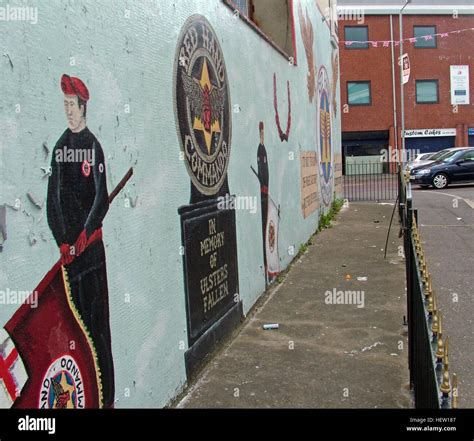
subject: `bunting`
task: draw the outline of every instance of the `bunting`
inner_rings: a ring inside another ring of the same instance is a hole
[[[340,43],[345,45],[349,47],[354,44],[359,44],[363,43],[375,48],[380,47],[389,48],[392,42],[395,46],[399,46],[401,42],[408,42],[413,44],[420,40],[428,41],[434,39],[434,37],[447,38],[451,34],[458,34],[469,31],[473,31],[474,27],[470,28],[463,29],[440,33],[430,34],[417,37],[411,37],[405,38],[401,40],[369,40],[365,41],[355,40],[347,40],[349,41],[340,40]]]

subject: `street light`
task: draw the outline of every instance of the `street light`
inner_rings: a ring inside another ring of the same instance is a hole
[[[400,82],[401,88],[400,86],[401,92],[401,130],[402,152],[403,163],[407,162],[406,161],[405,138],[404,133],[405,129],[404,110],[404,95],[403,72],[403,64],[402,60],[403,52],[403,28],[402,17],[404,8],[413,0],[405,0],[405,4],[401,9],[399,13],[400,42]]]

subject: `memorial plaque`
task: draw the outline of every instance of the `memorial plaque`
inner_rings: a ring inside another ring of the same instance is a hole
[[[319,202],[317,180],[318,167],[317,162],[316,151],[302,151],[300,154],[301,180],[301,201],[303,217],[306,219],[308,216],[319,208]]]
[[[237,249],[235,229],[235,211],[230,209],[217,209],[217,201],[213,200],[196,208],[193,204],[180,208],[184,252],[185,284],[188,315],[189,343],[190,345],[231,308],[239,302],[239,297],[237,259]]]

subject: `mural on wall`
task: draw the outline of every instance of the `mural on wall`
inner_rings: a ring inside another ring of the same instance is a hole
[[[2,253],[4,244],[7,239],[7,235],[6,210],[6,206],[4,205],[0,205],[0,253],[1,251]]]
[[[229,327],[228,323],[241,319],[242,312],[239,298],[235,212],[228,186],[227,172],[231,149],[231,106],[228,81],[224,57],[216,34],[207,19],[200,15],[193,15],[185,23],[178,38],[174,74],[174,101],[177,132],[185,165],[191,180],[191,193],[190,204],[179,208],[181,223],[189,350],[185,353],[186,371],[189,376],[217,338]]]
[[[337,195],[342,195],[343,193],[343,185],[342,164],[342,156],[340,153],[335,155],[334,162],[334,181],[335,191]]]
[[[319,157],[320,179],[320,184],[322,200],[325,206],[330,206],[333,193],[333,138],[332,131],[331,92],[328,74],[326,68],[323,66],[319,69],[317,87],[318,92],[317,109],[317,137],[319,144]]]
[[[319,208],[319,201],[317,180],[318,168],[316,151],[301,151],[300,154],[301,188],[301,205],[303,217],[305,219],[312,213]]]
[[[280,274],[280,263],[278,245],[279,226],[280,214],[280,206],[276,204],[269,194],[268,203],[268,214],[265,239],[266,243],[267,271],[268,283],[270,283]]]
[[[262,223],[262,236],[265,280],[266,286],[274,280],[280,272],[280,265],[278,249],[278,230],[280,214],[280,209],[274,202],[269,193],[269,172],[267,152],[264,143],[264,124],[261,120],[259,124],[259,130],[260,142],[257,149],[257,172],[252,166],[251,168],[258,179],[260,184]]]
[[[332,103],[333,115],[336,116],[338,111],[337,100],[337,89],[339,74],[339,54],[338,49],[333,49],[332,62]],[[340,152],[334,154],[334,158],[333,162],[334,166],[334,190],[337,195],[341,195],[343,192],[342,162],[342,156]]]
[[[338,21],[337,6],[336,1],[326,0],[315,0],[316,4],[319,9],[321,14],[324,16],[324,20],[330,31],[332,38],[338,43]]]
[[[55,8],[53,2],[44,3],[41,15],[58,17],[54,24],[44,20],[18,40],[13,31],[1,34],[13,62],[0,65],[6,86],[0,108],[2,132],[0,170],[3,179],[0,194],[0,289],[0,407],[35,408],[165,407],[185,385],[216,343],[242,319],[244,310],[249,312],[263,291],[292,260],[291,247],[305,242],[313,234],[319,205],[326,210],[321,194],[325,173],[334,171],[333,188],[341,183],[337,160],[340,153],[339,118],[335,117],[331,36],[314,1],[290,2],[281,14],[282,31],[299,51],[299,64],[290,67],[281,54],[222,2],[153,2],[154,7],[137,2],[132,11],[138,20],[117,19],[117,12],[126,9],[128,0],[115,0],[112,13],[106,13],[105,2],[77,1],[78,7]],[[321,144],[318,72],[324,63],[329,78],[323,110],[331,112],[330,133]],[[29,300],[7,303],[1,298],[6,288],[32,290]],[[67,24],[83,37],[56,47]],[[102,17],[105,26],[88,29],[84,13],[86,5],[90,17]],[[132,164],[140,179],[135,183],[129,174],[111,191]],[[243,66],[237,42],[251,49]],[[240,203],[245,201],[262,213],[255,218]],[[124,206],[112,199],[124,185],[123,193]],[[78,65],[63,68],[73,54]],[[293,20],[300,2],[303,19]],[[66,120],[60,107],[65,97],[66,90]],[[158,17],[163,26],[146,26]],[[133,386],[130,396],[122,395],[121,390]],[[334,191],[326,185],[329,202]],[[28,58],[18,56],[30,47]],[[237,104],[250,112],[237,112]],[[17,102],[23,110],[15,114]]]
[[[81,79],[64,74],[61,79],[61,88],[64,95],[64,106],[68,127],[57,142],[53,151],[47,196],[47,220],[59,250],[60,258],[5,326],[0,354],[0,376],[5,387],[0,396],[0,406],[11,406],[21,408],[63,408],[114,407],[114,375],[109,318],[108,292],[104,245],[102,239],[102,223],[112,201],[134,172],[131,168],[109,197],[107,190],[104,155],[101,145],[87,127],[86,120],[89,91]]]
[[[178,42],[174,71],[175,115],[178,134],[186,168],[191,179],[191,193],[190,204],[206,200],[217,195],[229,194],[227,171],[230,158],[231,140],[231,123],[230,100],[225,62],[217,37],[204,16],[196,15],[188,19],[181,32]]]
[[[109,208],[104,155],[101,145],[86,125],[87,103],[89,99],[89,91],[83,82],[78,78],[63,75],[61,81],[68,127],[57,143],[53,151],[47,198],[47,211],[48,223],[61,253],[61,262],[68,277],[72,299],[86,327],[89,331],[97,353],[99,367],[101,374],[104,399],[104,406],[109,407],[113,404],[114,394],[114,375],[109,318],[107,277],[105,251],[102,239],[102,222]]]
[[[300,30],[306,55],[308,67],[307,79],[308,97],[311,104],[315,93],[315,67],[313,48],[314,37],[313,28],[307,9],[306,12],[306,19],[302,10],[301,4],[302,3],[298,2],[298,12],[300,24]]]
[[[333,111],[336,116],[337,113],[337,85],[339,74],[339,57],[338,52],[339,51],[335,50],[332,57],[332,85],[331,83],[332,91],[332,103]]]
[[[287,123],[285,132],[284,133],[281,127],[278,106],[277,88],[276,81],[276,75],[274,72],[273,79],[274,101],[275,120],[279,136],[281,141],[288,141],[291,127],[291,105],[290,84],[287,80],[287,96],[288,104]]]

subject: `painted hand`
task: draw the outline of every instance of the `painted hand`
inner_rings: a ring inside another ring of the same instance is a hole
[[[75,257],[70,254],[70,245],[68,244],[61,244],[60,247],[60,256],[61,264],[63,265],[67,265],[71,263]]]

